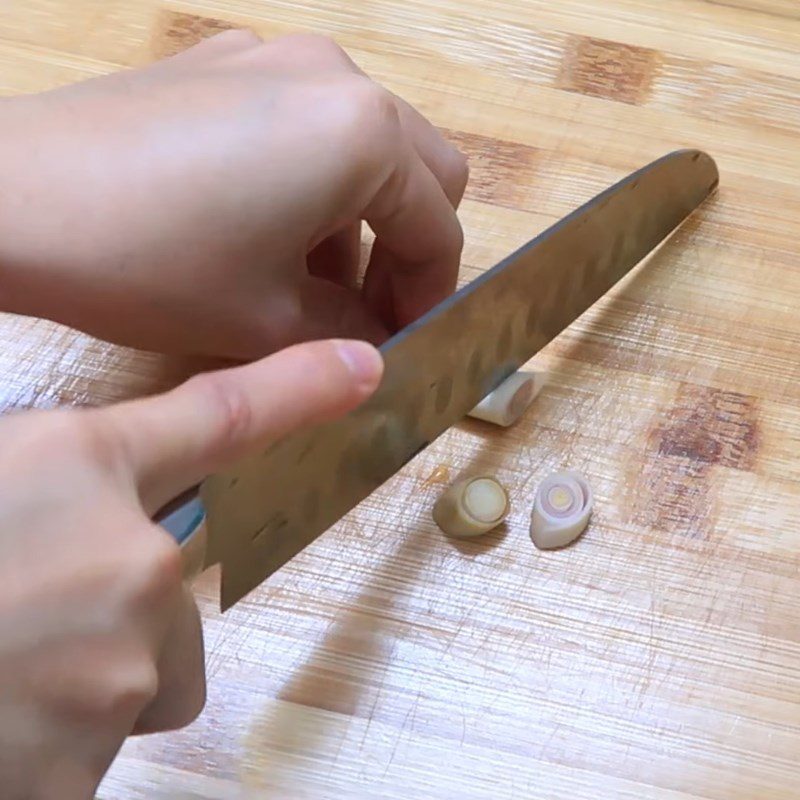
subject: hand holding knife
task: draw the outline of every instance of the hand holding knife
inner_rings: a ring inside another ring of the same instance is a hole
[[[667,155],[612,186],[541,234],[381,346],[386,366],[383,382],[371,399],[342,419],[290,437],[183,495],[162,511],[156,519],[181,543],[188,542],[206,522],[208,541],[203,567],[222,562],[222,608],[231,606],[363,500],[431,442],[470,411],[476,403],[574,321],[684,221],[718,186],[718,172],[714,161],[701,151],[685,150]]]

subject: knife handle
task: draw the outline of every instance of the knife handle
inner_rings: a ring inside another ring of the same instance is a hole
[[[184,578],[190,580],[202,571],[205,554],[206,536],[205,522],[206,514],[199,492],[199,487],[193,487],[167,505],[154,517],[154,521],[161,525],[175,540],[181,548]]]

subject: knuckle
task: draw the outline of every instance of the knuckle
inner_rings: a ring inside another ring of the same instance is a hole
[[[120,571],[121,590],[125,604],[130,610],[150,613],[156,610],[162,610],[176,599],[180,593],[182,584],[182,565],[180,549],[161,529],[153,525],[147,525],[143,531],[137,531],[130,539],[135,545],[132,552],[125,555],[125,569]]]
[[[438,240],[437,255],[449,263],[453,265],[453,269],[454,275],[457,275],[462,252],[464,247],[465,239],[463,229],[455,213],[453,213],[440,227]]]
[[[448,185],[459,191],[459,195],[466,186],[469,178],[469,166],[467,156],[459,150],[451,145],[447,145],[443,161],[443,167],[444,177]]]
[[[142,710],[151,703],[158,693],[159,679],[157,667],[152,658],[144,653],[136,658],[128,656],[115,672],[109,676],[100,696],[95,710],[99,718],[106,720],[118,718],[128,719],[137,717]]]
[[[400,126],[399,112],[395,100],[391,94],[381,86],[368,78],[358,76],[351,79],[351,87],[349,97],[352,108],[356,115],[358,122],[377,127],[384,133],[386,129],[399,130]]]
[[[368,78],[354,76],[350,79],[341,100],[345,115],[345,128],[343,132],[349,142],[356,141],[360,144],[358,151],[362,158],[371,165],[384,163],[388,155],[396,146],[397,141],[403,134],[397,105],[392,95],[382,87]]]
[[[451,238],[453,251],[460,257],[464,247],[465,239],[463,228],[457,218],[452,228]]]
[[[64,690],[62,702],[79,711],[81,718],[93,726],[100,728],[111,725],[134,722],[142,712],[157,697],[159,684],[158,668],[151,655],[139,646],[132,647],[126,642],[105,651],[103,665],[93,672],[90,686],[81,686],[77,695]]]
[[[233,442],[238,440],[251,429],[253,415],[252,408],[245,394],[235,380],[230,379],[228,374],[221,372],[212,372],[192,378],[189,383],[210,407],[210,415],[215,429],[211,433],[215,443]]]

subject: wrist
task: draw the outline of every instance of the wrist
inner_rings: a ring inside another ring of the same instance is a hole
[[[86,269],[92,254],[98,247],[98,239],[87,234],[86,222],[92,218],[92,208],[85,202],[91,171],[86,155],[92,151],[87,126],[57,92],[4,99],[0,104],[0,266],[0,310],[73,324],[80,318],[80,306],[86,302]]]
[[[0,101],[0,209],[0,311],[31,315],[38,315],[35,286],[38,281],[37,276],[42,270],[42,264],[37,264],[29,244],[37,238],[38,206],[35,187],[26,185],[26,174],[30,175],[37,145],[31,97],[15,98],[5,98]]]

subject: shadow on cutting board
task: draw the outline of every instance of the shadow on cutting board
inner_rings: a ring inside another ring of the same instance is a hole
[[[242,784],[245,798],[285,797],[288,789],[298,789],[299,774],[310,758],[326,762],[335,759],[335,746],[348,737],[348,728],[356,722],[365,728],[364,737],[377,714],[385,681],[395,659],[395,648],[414,628],[427,627],[430,634],[436,636],[434,624],[425,625],[425,617],[403,607],[407,597],[392,590],[399,568],[403,568],[403,584],[412,584],[430,562],[442,532],[429,526],[406,531],[393,554],[376,567],[348,609],[341,612],[316,645],[307,660],[287,682],[262,716],[254,721],[244,743],[242,766]],[[496,532],[471,540],[446,539],[468,558],[500,545],[508,532],[504,524]],[[441,464],[421,483],[420,490],[433,489],[426,501],[432,507],[441,485],[451,483],[450,468]],[[412,670],[409,684],[392,687],[399,703],[410,703],[419,693],[419,681]],[[459,474],[486,468],[488,440]],[[386,720],[390,722],[407,713],[406,709],[388,708]]]
[[[298,788],[300,760],[329,761],[336,742],[345,739],[354,720],[365,720],[368,727],[378,706],[385,677],[391,666],[396,640],[404,635],[401,629],[413,624],[403,619],[401,604],[403,597],[386,590],[387,577],[396,572],[396,564],[413,564],[413,572],[404,571],[404,581],[414,580],[435,545],[429,531],[419,529],[405,534],[393,555],[376,568],[348,609],[340,612],[333,623],[316,644],[308,659],[285,684],[262,716],[256,718],[244,742],[241,779],[245,798],[287,797],[287,790]]]

